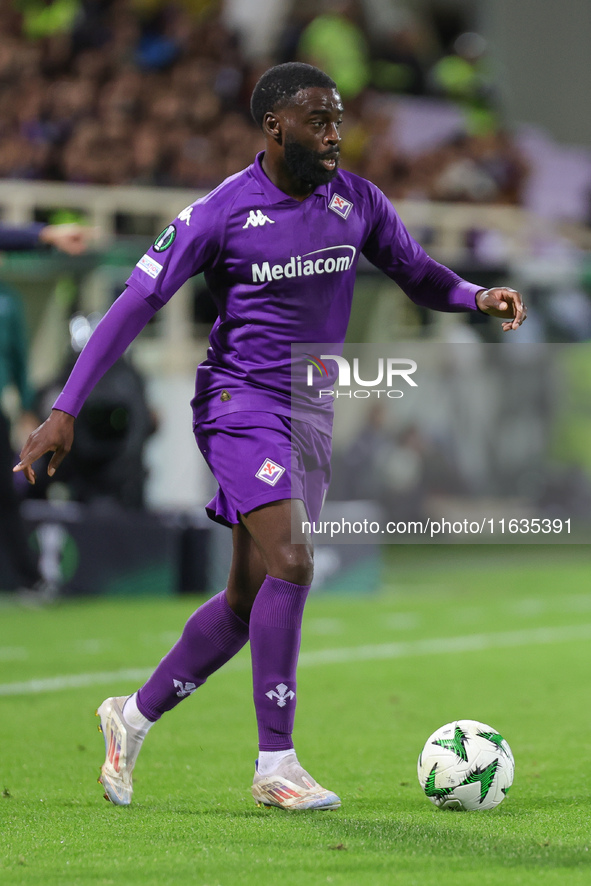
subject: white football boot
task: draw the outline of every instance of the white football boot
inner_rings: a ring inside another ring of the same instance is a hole
[[[339,808],[341,804],[340,798],[334,793],[323,788],[302,768],[295,754],[290,754],[282,760],[274,772],[264,776],[259,774],[256,764],[252,790],[252,794],[258,806],[276,806],[283,809],[296,810],[331,810]]]
[[[104,798],[117,805],[125,806],[131,803],[133,790],[132,781],[132,774],[135,763],[143,742],[143,737],[123,720],[123,708],[128,697],[112,697],[106,699],[95,712],[100,718],[99,731],[104,735],[106,758],[101,768],[101,773],[98,780],[105,790]]]

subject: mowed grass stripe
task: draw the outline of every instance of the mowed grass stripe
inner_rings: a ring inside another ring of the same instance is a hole
[[[416,656],[447,654],[542,645],[591,639],[591,623],[557,627],[542,627],[502,632],[478,633],[461,636],[426,639],[304,652],[300,656],[300,667],[311,667],[352,662],[405,658]],[[106,684],[121,680],[143,681],[149,677],[154,668],[134,668],[108,672],[100,672],[58,676],[4,684],[0,684],[0,696],[39,694],[81,688],[92,685]],[[250,667],[249,660],[242,658],[230,663],[226,668],[243,670]]]

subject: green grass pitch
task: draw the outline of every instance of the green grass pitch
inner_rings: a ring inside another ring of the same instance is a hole
[[[301,662],[296,746],[302,763],[325,785],[343,797],[340,811],[297,814],[256,808],[249,794],[257,737],[252,709],[248,649],[160,722],[149,735],[136,768],[134,805],[119,809],[105,802],[96,780],[104,752],[93,711],[106,695],[130,693],[165,653],[198,601],[192,598],[65,602],[46,609],[28,610],[5,601],[0,609],[0,884],[43,884],[247,886],[254,884],[377,886],[384,884],[533,884],[587,884],[591,882],[590,678],[591,602],[591,559],[586,547],[506,548],[446,547],[389,548],[382,592],[376,596],[315,595],[307,607]],[[425,740],[434,729],[455,718],[476,718],[496,727],[510,743],[516,759],[516,781],[506,800],[494,811],[471,814],[439,811],[422,795],[416,777],[416,759]]]

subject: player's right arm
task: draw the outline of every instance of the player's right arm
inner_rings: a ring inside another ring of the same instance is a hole
[[[126,289],[101,320],[79,357],[62,392],[56,401],[48,419],[30,435],[21,453],[19,462],[13,470],[17,472],[22,471],[31,485],[36,481],[32,464],[46,452],[54,452],[47,470],[52,477],[72,446],[74,420],[92,389],[104,374],[123,354],[126,349],[153,316],[174,294],[186,280],[202,270],[213,265],[218,254],[220,241],[219,225],[220,214],[213,213],[206,197],[182,212],[174,222],[165,229],[145,255],[140,259],[128,281]]]
[[[133,288],[128,287],[102,319],[78,359],[62,392],[59,396],[48,419],[30,434],[20,454],[20,460],[13,470],[17,472],[22,471],[29,483],[34,484],[36,475],[31,465],[43,455],[51,450],[54,454],[48,467],[48,473],[51,477],[71,449],[74,433],[74,421],[91,390],[105,373],[122,355],[128,346],[144,327],[157,310]]]

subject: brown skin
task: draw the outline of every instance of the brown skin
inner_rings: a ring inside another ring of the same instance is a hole
[[[88,248],[90,244],[96,237],[97,233],[95,229],[72,223],[70,224],[48,225],[41,229],[39,236],[40,241],[70,255],[79,255],[85,252]]]
[[[336,91],[317,87],[299,91],[287,107],[266,114],[263,121],[263,131],[265,138],[265,152],[262,165],[265,172],[271,181],[282,191],[295,199],[302,201],[314,190],[304,183],[294,178],[285,163],[284,156],[285,139],[286,133],[305,147],[317,152],[320,158],[338,153],[340,141],[340,128],[344,109],[339,95]]]
[[[301,545],[291,542],[292,515],[299,525],[308,518],[302,500],[282,500],[266,505],[241,516],[242,523],[233,527],[233,557],[227,592],[228,601],[233,611],[247,622],[256,595],[266,574],[297,584],[306,585],[311,582],[313,573],[313,550],[311,538]],[[343,109],[340,97],[335,90],[312,88],[299,92],[288,106],[266,114],[263,123],[265,142],[263,169],[271,181],[286,194],[300,201],[306,200],[313,189],[293,176],[285,161],[284,153],[286,136],[318,154],[318,163],[328,170],[331,165],[328,157],[337,155],[340,139],[339,132]],[[31,434],[21,453],[21,461],[13,470],[23,472],[30,483],[36,482],[32,463],[50,450],[54,453],[48,468],[49,476],[53,475],[72,446],[74,417],[54,409],[48,419]],[[519,327],[527,315],[520,293],[508,288],[499,287],[489,290],[481,290],[476,297],[478,308],[485,313],[502,319],[505,332]]]
[[[505,287],[498,287],[488,290],[483,290],[477,293],[476,299],[477,307],[483,312],[493,317],[497,317],[506,320],[501,324],[504,332],[518,328],[525,320],[527,316],[527,309],[523,302],[521,294],[513,289]]]

